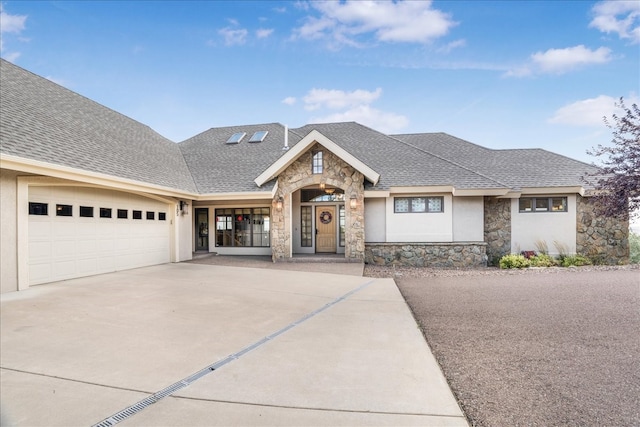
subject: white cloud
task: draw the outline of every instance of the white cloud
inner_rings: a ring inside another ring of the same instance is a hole
[[[298,100],[294,97],[287,97],[281,101],[283,103],[287,105],[294,105],[297,101]]]
[[[610,117],[615,113],[619,114],[621,110],[614,105],[620,99],[605,95],[597,96],[599,97],[577,101],[562,107],[556,111],[554,115],[548,121],[551,123],[577,126],[600,127],[604,126],[603,117]],[[627,105],[639,102],[637,96],[632,95],[624,100]]]
[[[303,99],[306,110],[316,110],[321,108],[338,109],[372,103],[374,101],[379,98],[382,93],[382,88],[377,88],[374,92],[359,89],[350,92],[346,92],[339,90],[317,89],[313,88]]]
[[[358,36],[373,34],[375,40],[385,42],[429,43],[435,39],[444,36],[457,23],[452,20],[449,14],[431,8],[431,1],[401,1],[390,2],[368,1],[348,1],[342,2],[333,1],[308,3],[317,11],[321,13],[320,17],[308,17],[305,23],[294,30],[294,38],[300,38],[312,40],[325,39],[338,46],[344,45],[363,46],[362,42],[357,40]]]
[[[11,15],[5,11],[1,3],[0,4],[0,52],[4,51],[4,41],[3,34],[7,33],[20,34],[25,28],[25,24],[27,17],[26,15]],[[5,56],[6,59],[12,62],[21,54],[17,52],[13,52]]]
[[[218,33],[223,36],[225,44],[228,46],[245,44],[248,33],[247,29],[233,29],[229,27],[224,28],[219,30]]]
[[[592,50],[582,45],[577,46],[560,49],[549,49],[544,52],[537,52],[531,55],[531,59],[530,63],[513,68],[506,73],[506,76],[515,77],[521,77],[536,74],[563,74],[572,70],[586,65],[607,63],[612,60],[611,52],[610,48],[602,47]]]
[[[408,126],[409,120],[404,116],[393,113],[378,110],[368,105],[358,105],[343,112],[335,113],[324,116],[312,118],[310,122],[321,123],[341,122],[350,121],[354,121],[385,133],[395,133]]]
[[[380,98],[382,94],[382,88],[377,88],[374,92],[360,89],[349,91],[313,88],[302,99],[306,110],[319,112],[318,116],[311,118],[309,122],[320,123],[354,121],[388,133],[396,132],[406,127],[410,121],[405,117],[391,112],[387,112],[371,107],[372,103]],[[282,102],[289,100],[293,103],[296,99],[291,97]],[[323,110],[327,114],[322,114]]]
[[[598,3],[593,7],[592,11],[595,15],[589,26],[606,33],[616,33],[621,39],[630,39],[632,43],[640,43],[640,2],[636,1],[626,1],[617,0],[613,1],[603,1]]]
[[[260,39],[266,38],[270,36],[274,31],[274,29],[265,29],[261,28],[261,29],[256,30],[256,36]]]
[[[454,49],[466,46],[466,40],[464,39],[460,39],[451,42],[442,47],[437,50],[439,53],[443,53],[447,54],[454,50]]]

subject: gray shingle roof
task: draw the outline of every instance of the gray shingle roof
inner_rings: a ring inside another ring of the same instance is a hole
[[[271,191],[274,181],[258,187],[253,180],[285,154],[283,150],[285,127],[278,123],[213,128],[177,144],[163,137],[145,125],[1,59],[0,66],[0,149],[2,153],[105,174],[202,194],[236,192]],[[312,131],[317,130],[381,175],[376,187],[367,182],[366,187],[384,190],[398,186],[453,186],[459,189],[577,186],[584,185],[580,177],[595,168],[584,163],[540,149],[491,150],[443,133],[396,135],[389,136],[354,122],[312,124],[289,130],[289,144],[291,148]],[[249,143],[250,136],[256,131],[269,131],[263,142]],[[246,132],[246,136],[237,144],[226,144],[227,139],[236,132]]]
[[[437,155],[445,156],[456,163],[506,184],[511,188],[542,187],[585,186],[581,178],[586,172],[595,172],[597,168],[583,162],[541,149],[516,149],[494,150],[479,146],[444,133],[426,133],[420,134],[393,135],[393,137]]]
[[[195,191],[194,182],[177,145],[144,125],[6,61],[0,59],[0,149],[2,153],[80,169],[188,191]]]

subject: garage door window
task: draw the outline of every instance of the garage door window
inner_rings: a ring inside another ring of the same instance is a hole
[[[93,211],[93,207],[81,206],[80,207],[80,217],[92,217],[94,216]]]
[[[146,214],[146,219],[149,220],[154,220],[155,218],[155,212],[149,211],[147,211]]]
[[[72,206],[73,205],[67,205],[57,204],[56,207],[56,216],[72,216],[73,211]]]
[[[117,218],[122,219],[127,219],[128,217],[128,211],[125,209],[118,209],[117,212]]]
[[[142,211],[137,210],[133,210],[132,213],[132,218],[135,219],[142,219]]]
[[[46,203],[29,202],[29,215],[38,215],[47,216],[48,214],[48,204]]]
[[[110,208],[100,208],[100,218],[112,218],[112,209]]]
[[[158,215],[158,220],[163,221],[167,220],[166,219],[166,213],[164,212],[159,212]]]

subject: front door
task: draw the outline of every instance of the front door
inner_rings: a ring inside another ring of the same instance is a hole
[[[336,223],[337,219],[335,215],[335,206],[316,206],[316,253],[336,253]]]
[[[208,208],[195,208],[196,225],[196,243],[195,247],[196,251],[208,251],[209,247],[209,235],[208,212]]]

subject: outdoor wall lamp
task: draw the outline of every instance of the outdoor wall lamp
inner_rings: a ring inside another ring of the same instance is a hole
[[[277,210],[280,211],[283,209],[283,203],[284,201],[282,196],[279,196],[276,201],[276,205],[275,205]]]
[[[323,190],[324,191],[326,186],[325,182],[320,182],[319,186],[321,190]]]
[[[350,208],[352,209],[356,209],[357,205],[357,199],[355,195],[351,195],[350,200]]]
[[[177,214],[186,214],[187,212],[188,203],[184,201],[180,200],[177,206]]]

